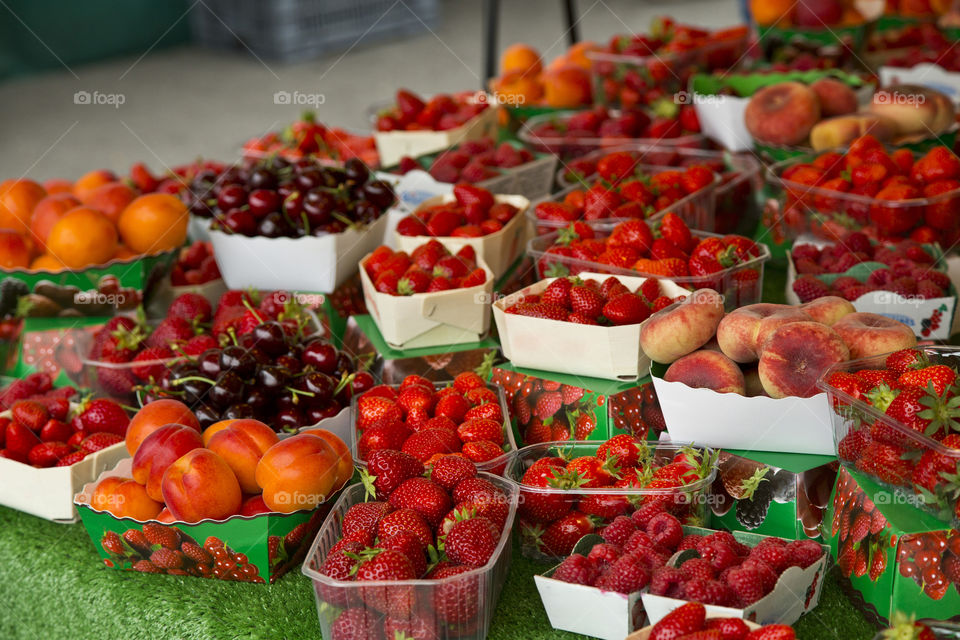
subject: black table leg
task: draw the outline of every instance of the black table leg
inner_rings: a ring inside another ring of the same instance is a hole
[[[563,0],[567,29],[568,41],[571,46],[580,40],[579,27],[577,20],[575,5],[574,6],[575,0]]]
[[[486,81],[496,75],[498,59],[497,41],[499,14],[499,0],[483,0],[482,7],[483,14],[484,48],[484,75],[481,81],[482,89],[486,89]]]

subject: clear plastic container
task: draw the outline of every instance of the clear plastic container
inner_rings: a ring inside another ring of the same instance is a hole
[[[647,164],[674,167],[685,167],[701,163],[718,168],[722,166],[725,171],[715,192],[714,228],[695,227],[702,230],[723,233],[731,233],[740,228],[752,233],[760,216],[757,194],[762,190],[763,184],[762,166],[755,156],[749,153],[734,153],[704,149],[638,144],[634,143],[595,151],[578,159],[576,163],[583,162],[587,168],[579,178],[570,176],[571,168],[562,168],[557,173],[557,184],[564,188],[577,184],[587,184],[594,173],[596,161],[608,154],[621,151],[629,152]]]
[[[871,224],[871,217],[879,213],[889,215],[894,218],[913,218],[916,222],[915,226],[923,223],[925,211],[932,207],[951,207],[956,211],[960,211],[960,189],[929,198],[919,198],[897,201],[889,201],[801,184],[782,177],[785,171],[795,166],[813,161],[820,153],[807,153],[772,165],[767,170],[767,195],[764,207],[764,216],[769,226],[791,238],[808,231],[818,236],[833,240],[840,239]],[[906,238],[913,227],[902,234]]]
[[[478,470],[496,475],[502,475],[508,462],[517,453],[517,447],[510,421],[510,414],[507,407],[504,389],[498,385],[487,384],[487,388],[497,394],[498,401],[503,419],[503,445],[509,449],[501,455],[488,461],[477,463]],[[357,403],[360,396],[354,396],[351,401],[350,414],[350,430],[351,436],[350,440],[351,452],[356,466],[362,469],[366,468],[366,462],[358,456],[358,442],[361,434],[357,431]],[[452,385],[452,381],[433,382],[437,389]],[[400,384],[393,384],[392,388],[399,389]]]
[[[904,501],[930,512],[945,522],[958,522],[955,514],[957,498],[944,491],[933,495],[925,491],[920,491],[911,478],[912,471],[925,453],[932,452],[956,465],[960,462],[960,449],[951,448],[889,416],[868,403],[853,397],[827,383],[831,375],[837,372],[853,372],[865,369],[884,369],[887,354],[850,361],[833,366],[821,375],[818,386],[826,392],[831,406],[835,448],[842,465],[853,472],[864,474],[893,492]],[[933,364],[946,364],[956,369],[960,368],[960,347],[921,347]],[[867,448],[874,443],[887,445],[899,453],[898,458],[903,461],[903,469],[894,469],[888,464],[877,465],[873,456],[875,451]],[[845,455],[852,450],[857,454],[869,451],[871,455],[853,459]]]
[[[585,53],[591,63],[591,73],[593,80],[594,97],[596,104],[618,105],[617,89],[624,83],[623,77],[631,72],[637,72],[649,83],[668,91],[683,89],[686,81],[692,73],[731,68],[742,60],[749,44],[749,33],[745,31],[741,36],[724,40],[717,40],[689,50],[657,52],[647,56],[629,55],[598,51]]]
[[[401,627],[416,625],[413,629],[427,628],[427,635],[415,635],[439,640],[483,640],[489,632],[494,610],[508,572],[511,559],[511,530],[516,515],[519,487],[505,479],[488,474],[480,474],[505,493],[510,504],[505,526],[496,549],[486,565],[458,575],[438,580],[423,579],[404,581],[339,581],[321,574],[319,570],[329,551],[340,538],[343,516],[351,506],[364,502],[367,496],[364,486],[358,483],[346,488],[326,519],[306,556],[302,569],[303,573],[312,580],[323,639],[335,640],[345,637],[365,637],[337,635],[336,629],[341,615],[355,616],[378,627],[385,621],[386,614],[371,606],[370,602],[388,600],[397,604],[391,614],[391,622]]]
[[[724,295],[725,306],[728,311],[746,305],[760,302],[763,289],[764,264],[772,256],[766,244],[756,243],[762,254],[748,261],[706,276],[665,277],[658,274],[649,274],[634,270],[547,253],[559,237],[559,231],[532,238],[527,244],[527,255],[535,262],[538,278],[577,274],[584,271],[603,274],[650,277],[667,279],[691,290],[710,287]],[[618,223],[606,222],[590,222],[598,237],[606,237]],[[691,231],[695,238],[718,237],[720,235],[701,231]]]
[[[504,477],[518,485],[520,493],[518,519],[521,529],[521,547],[523,556],[538,559],[551,559],[557,557],[546,552],[532,541],[530,536],[523,533],[536,529],[545,530],[551,523],[531,520],[524,514],[523,505],[534,496],[541,497],[563,495],[567,497],[571,509],[590,513],[598,510],[592,505],[588,507],[583,501],[588,500],[613,515],[603,517],[594,512],[597,530],[618,515],[629,515],[647,499],[663,500],[667,509],[686,525],[705,526],[709,512],[710,489],[717,472],[715,464],[707,476],[685,486],[665,489],[623,488],[585,488],[563,489],[525,485],[521,482],[525,472],[539,459],[560,456],[568,460],[583,456],[595,456],[603,441],[555,441],[529,445],[520,449],[507,466]],[[648,441],[649,455],[648,463],[657,467],[669,464],[683,447],[693,448],[705,457],[713,457],[713,449],[670,442],[662,443]],[[623,505],[616,506],[610,503],[623,498]]]
[[[517,134],[518,138],[534,151],[554,154],[563,159],[575,158],[597,150],[620,146],[628,143],[693,148],[704,148],[709,144],[708,139],[702,134],[690,134],[674,138],[589,137],[571,138],[560,136],[545,136],[536,133],[537,128],[544,124],[552,122],[561,125],[577,112],[572,110],[535,116],[526,121]]]
[[[715,224],[715,210],[716,190],[721,182],[721,177],[715,173],[713,182],[705,187],[678,200],[666,208],[652,214],[645,219],[649,221],[659,220],[670,210],[682,218],[691,229],[713,231]],[[527,209],[526,216],[536,226],[538,236],[569,226],[569,222],[537,219],[536,204]],[[637,164],[634,170],[644,175],[654,175],[670,171],[677,171],[674,167]],[[541,201],[561,201],[572,191],[588,188],[581,184],[575,184]],[[623,219],[606,218],[598,220],[606,221],[615,220],[622,223]]]
[[[933,633],[932,637],[938,640],[960,640],[960,623],[928,619],[922,619],[918,622],[923,622]],[[889,640],[889,638],[899,636],[890,636],[888,630],[881,630],[874,636],[872,640]]]

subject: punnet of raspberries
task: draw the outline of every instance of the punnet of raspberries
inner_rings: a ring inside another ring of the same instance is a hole
[[[0,456],[39,468],[70,466],[98,451],[123,442],[129,420],[127,413],[120,405],[109,399],[89,399],[77,404],[70,404],[77,391],[72,387],[52,388],[49,375],[37,373],[13,382],[0,393],[0,402],[9,408],[0,415]]]
[[[836,450],[841,462],[884,483],[918,496],[921,503],[938,513],[949,513],[960,519],[960,503],[956,498],[956,478],[960,470],[960,407],[957,362],[952,353],[935,348],[914,348],[899,351],[872,359],[857,369],[846,367],[828,374],[825,381],[832,392],[835,428],[843,431]],[[866,412],[865,404],[883,417]]]
[[[671,297],[663,293],[659,280],[655,278],[647,279],[633,291],[612,275],[601,282],[593,278],[581,279],[576,276],[556,278],[539,294],[527,294],[519,301],[507,307],[505,313],[581,324],[614,326],[638,324],[655,312],[685,297],[681,296]]]
[[[417,375],[408,375],[398,387],[382,384],[371,388],[357,399],[354,426],[356,433],[356,459],[367,462],[376,451],[383,449],[396,449],[413,456],[422,463],[428,464],[437,459],[452,455],[462,456],[485,467],[500,464],[502,456],[514,446],[510,442],[497,387],[490,387],[476,372],[468,371],[458,375],[451,384],[440,388],[433,382]]]
[[[671,207],[679,201],[708,187],[717,181],[717,174],[709,167],[700,165],[683,168],[654,171],[651,167],[641,164],[637,157],[629,152],[613,152],[600,160],[596,166],[597,175],[588,187],[568,190],[561,201],[547,201],[539,203],[533,211],[538,220],[560,223],[557,227],[578,220],[621,219],[641,219],[648,218]]]
[[[829,295],[837,295],[853,301],[872,291],[889,291],[908,298],[927,299],[945,297],[950,289],[950,280],[926,247],[911,240],[903,240],[892,246],[874,245],[864,233],[856,232],[851,234],[841,243],[821,248],[811,244],[794,245],[792,257],[798,276],[792,287],[802,302]],[[863,280],[848,275],[837,278],[829,285],[818,277],[823,274],[843,274],[853,267],[864,262],[883,263],[884,267],[876,269]]]
[[[824,556],[823,548],[813,540],[787,541],[775,537],[763,538],[757,546],[750,547],[740,542],[729,532],[720,531],[703,535],[685,533],[679,520],[671,514],[661,512],[651,517],[639,510],[632,516],[620,516],[598,532],[605,541],[593,546],[585,555],[577,553],[568,556],[555,570],[552,577],[557,580],[596,587],[602,590],[628,594],[645,589],[654,595],[718,606],[746,608],[772,592],[781,574],[791,567],[809,568]],[[687,549],[695,549],[700,555],[675,564],[669,561],[675,553]]]
[[[501,175],[501,170],[514,168],[530,162],[534,159],[533,153],[524,148],[516,148],[508,142],[503,142],[497,145],[491,136],[479,139],[465,141],[437,155],[432,164],[425,166],[417,159],[405,155],[399,162],[398,173],[405,174],[412,170],[427,170],[434,179],[440,182],[453,184],[461,182],[476,184]]]
[[[466,245],[453,254],[437,240],[432,239],[412,250],[409,255],[403,251],[395,251],[386,246],[379,246],[361,265],[378,292],[398,296],[404,296],[422,293],[432,293],[461,288],[468,288],[485,284],[488,275],[477,263],[476,253],[472,246]]]
[[[498,202],[491,192],[478,186],[466,183],[459,183],[453,188],[454,201],[421,207],[398,223],[397,232],[404,236],[458,237],[462,238],[486,236],[501,231],[519,212],[517,207],[507,202]]]
[[[632,434],[619,434],[602,443],[582,442],[570,444],[552,443],[528,446],[510,464],[505,476],[520,484],[521,497],[519,511],[524,551],[534,556],[562,557],[568,555],[580,538],[635,511],[633,519],[645,528],[649,519],[660,514],[671,514],[675,521],[693,522],[700,517],[703,505],[689,496],[709,489],[709,480],[715,473],[715,454],[709,450],[673,445],[655,448]]]
[[[772,624],[752,629],[742,618],[733,618],[707,617],[704,605],[696,602],[691,602],[670,612],[654,625],[650,631],[649,640],[705,640],[709,639],[726,640],[795,640],[796,634],[792,627],[782,624]]]

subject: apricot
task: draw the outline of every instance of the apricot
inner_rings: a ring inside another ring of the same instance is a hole
[[[338,488],[339,464],[335,451],[324,438],[310,433],[302,433],[281,441],[269,449],[260,460],[256,469],[256,482],[263,490],[263,499],[269,510],[287,513],[303,509],[311,509],[324,502],[327,497]]]
[[[80,177],[73,185],[73,192],[76,197],[83,201],[95,190],[102,185],[117,181],[118,177],[111,171],[104,169],[98,169],[89,172]]]
[[[577,65],[568,64],[555,69],[549,69],[543,73],[544,97],[546,104],[551,107],[560,108],[570,108],[590,104],[592,100],[592,91],[590,73]]]
[[[167,424],[175,423],[192,428],[199,432],[200,425],[196,417],[184,403],[174,399],[158,399],[144,406],[130,421],[125,438],[126,447],[131,457],[135,454],[141,442],[152,432]]]
[[[69,211],[81,205],[79,200],[69,193],[55,193],[44,198],[38,202],[30,217],[30,227],[31,237],[35,245],[41,250],[45,250],[45,244],[48,236],[55,223]]]
[[[303,431],[323,438],[333,449],[338,461],[338,478],[336,482],[337,486],[345,484],[349,481],[353,474],[354,469],[352,456],[349,449],[342,439],[334,433],[325,429],[314,428]]]
[[[100,186],[93,190],[84,200],[84,204],[100,211],[116,225],[122,212],[137,196],[137,192],[127,185],[121,182],[112,182]]]
[[[262,422],[252,419],[240,419],[213,434],[205,445],[224,460],[234,472],[244,493],[258,493],[261,489],[256,480],[256,467],[261,458],[278,440],[277,434],[268,426]]]
[[[45,181],[41,184],[49,196],[50,195],[61,193],[68,193],[72,194],[73,182],[60,178],[54,178]]]
[[[54,223],[46,239],[46,244],[50,253],[56,256],[68,267],[77,268],[106,263],[114,256],[118,239],[117,231],[114,225],[103,213],[88,207],[77,207],[67,212]]]
[[[133,458],[132,473],[134,480],[146,486],[148,495],[155,500],[162,501],[161,483],[165,470],[182,456],[192,450],[203,446],[200,434],[194,429],[178,424],[167,424],[154,431],[142,441]]]
[[[207,449],[199,448],[190,451],[175,461],[164,473],[161,484],[163,499],[171,513],[178,521],[195,522],[206,519],[221,520],[237,513],[242,503],[242,493],[237,478],[227,463],[215,453]]]
[[[237,420],[235,419],[225,419],[212,424],[205,429],[202,434],[203,444],[206,447],[213,436],[218,432],[224,429]]]
[[[541,72],[542,68],[541,56],[537,50],[527,45],[521,43],[517,43],[508,47],[502,54],[500,62],[500,70],[502,74],[513,71],[518,71],[526,73],[531,76],[535,76]]]
[[[141,521],[149,520],[155,518],[161,511],[163,504],[151,498],[147,493],[145,487],[131,478],[116,476],[109,476],[100,481],[94,489],[90,499],[90,506],[99,511],[106,511],[119,518],[129,517]]]
[[[270,511],[263,500],[262,495],[258,494],[246,498],[242,504],[240,509],[239,514],[243,516],[253,516],[268,512]]]
[[[0,229],[0,267],[11,269],[26,268],[30,266],[31,262],[31,250],[24,236],[17,232],[9,229]]]
[[[31,214],[36,205],[48,194],[40,184],[28,179],[12,179],[0,182],[0,228],[12,229],[18,231],[24,231],[28,229]]]

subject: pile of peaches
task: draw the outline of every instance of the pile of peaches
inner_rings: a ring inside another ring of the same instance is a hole
[[[134,179],[123,180],[111,171],[101,169],[87,173],[76,181],[50,180],[43,184],[24,178],[0,182],[0,267],[7,269],[25,269],[57,272],[66,269],[78,269],[175,249],[185,243],[189,212],[179,199],[170,193],[147,193],[139,186],[156,187],[156,178],[146,185]]]
[[[318,506],[348,482],[353,472],[353,461],[347,446],[334,433],[321,429],[308,430],[283,440],[265,423],[252,419],[222,420],[202,431],[195,415],[180,401],[162,398],[146,405],[130,421],[125,437],[126,450],[133,456],[131,477],[108,475],[96,485],[90,497],[90,505],[94,510],[107,511],[119,518],[129,517],[139,521],[156,520],[166,523],[225,519],[237,514],[249,516],[270,512],[288,513]]]
[[[881,315],[856,311],[850,302],[837,296],[826,296],[798,306],[767,303],[750,304],[725,314],[722,297],[712,290],[700,289],[681,302],[653,314],[641,328],[640,345],[653,361],[670,365],[662,378],[668,382],[679,382],[693,388],[706,388],[721,393],[777,398],[794,397],[806,398],[817,394],[816,380],[831,366],[852,359],[859,359],[915,346],[916,340],[912,329],[899,321]]]

